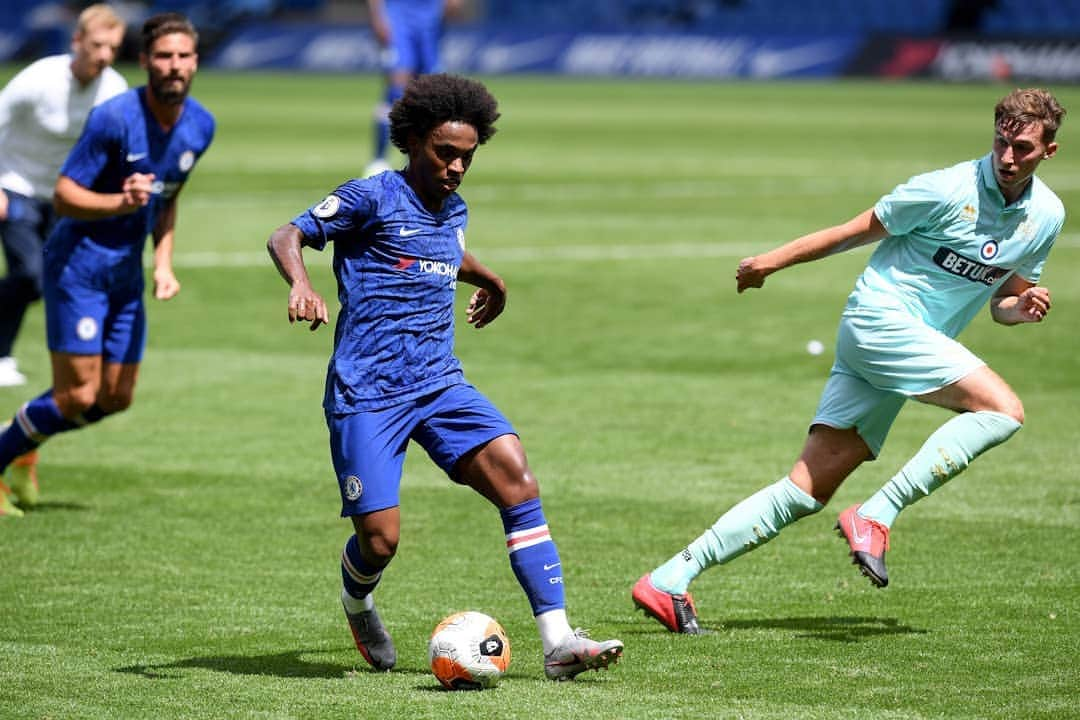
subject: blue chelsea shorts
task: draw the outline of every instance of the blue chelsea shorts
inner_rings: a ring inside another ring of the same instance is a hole
[[[500,436],[516,433],[509,421],[471,384],[454,385],[422,397],[382,409],[346,414],[327,414],[332,459],[342,499],[341,517],[360,515],[399,505],[399,491],[403,465],[409,440],[417,442],[449,477],[456,482],[456,464],[464,455]]]
[[[45,304],[47,343],[50,351],[84,355],[102,355],[104,362],[130,364],[141,362],[146,343],[146,315],[143,301],[144,279],[139,255],[132,258],[131,252],[102,247],[85,240],[62,247],[47,243],[44,252],[43,287],[42,292]]]

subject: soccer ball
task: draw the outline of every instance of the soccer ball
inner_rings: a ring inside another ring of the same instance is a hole
[[[486,614],[474,611],[466,611],[452,614],[443,619],[434,629],[429,642],[429,659],[432,671],[443,686],[453,690],[476,690],[493,687],[497,684],[509,665],[511,658],[510,642],[502,626],[495,620]]]

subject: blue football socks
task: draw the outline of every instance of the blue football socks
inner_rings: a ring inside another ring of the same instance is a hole
[[[36,448],[53,435],[80,427],[82,423],[71,421],[62,416],[54,400],[51,389],[22,405],[13,418],[11,423],[0,435],[0,473],[4,470],[15,458]]]
[[[348,540],[343,551],[341,561],[341,568],[344,592],[349,597],[342,600],[352,599],[359,602],[352,608],[347,608],[351,612],[369,608],[360,604],[374,589],[378,585],[382,572],[382,568],[374,567],[365,561],[361,554],[357,537],[354,533]]]
[[[929,494],[964,470],[978,455],[1008,439],[1021,428],[1021,424],[1008,415],[992,411],[965,412],[952,418],[933,433],[919,450],[892,479],[859,508],[858,515],[891,527],[901,510]]]
[[[766,487],[738,503],[720,517],[713,525],[687,547],[651,573],[651,582],[660,590],[674,594],[685,594],[692,580],[707,568],[727,562],[766,543],[777,535],[781,529],[798,519],[821,510],[823,505],[807,494],[786,477]]]
[[[511,567],[530,603],[534,615],[565,608],[565,595],[563,587],[561,561],[548,529],[539,498],[535,498],[499,511],[502,518]]]

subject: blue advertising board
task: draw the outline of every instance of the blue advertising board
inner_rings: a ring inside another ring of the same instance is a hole
[[[857,33],[828,35],[742,35],[642,32],[624,33],[582,32],[534,33],[477,29],[454,29],[445,33],[441,49],[446,70],[475,74],[546,73],[592,76],[639,76],[705,78],[755,78],[835,76],[841,74],[860,49],[864,37]],[[225,69],[244,69],[361,72],[380,71],[380,50],[367,26],[280,25],[263,24],[246,27],[228,39],[210,59],[210,66]]]

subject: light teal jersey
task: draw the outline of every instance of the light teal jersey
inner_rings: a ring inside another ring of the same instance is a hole
[[[984,157],[911,178],[878,201],[873,211],[890,234],[877,247],[848,300],[848,309],[862,307],[903,309],[949,337],[956,337],[1008,276],[1014,273],[1037,284],[1047,256],[1064,223],[1064,209],[1060,199],[1035,176],[1019,200],[1007,206],[995,180],[990,153]]]

